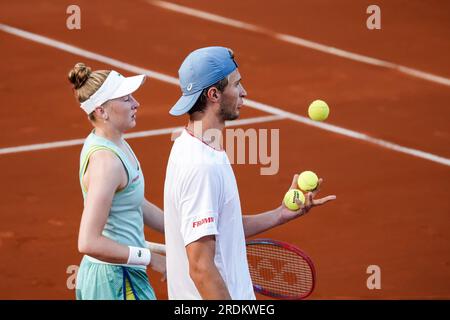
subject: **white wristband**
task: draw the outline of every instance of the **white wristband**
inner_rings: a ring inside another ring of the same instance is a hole
[[[151,254],[150,249],[137,247],[129,246],[129,255],[128,259],[127,264],[132,265],[142,265],[146,266],[150,264],[151,258]]]

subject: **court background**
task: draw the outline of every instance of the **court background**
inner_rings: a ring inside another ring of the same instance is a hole
[[[79,144],[25,151],[11,148],[87,137],[91,127],[74,99],[65,74],[76,62],[83,61],[94,69],[114,69],[126,75],[134,74],[130,68],[119,67],[30,40],[6,31],[5,26],[17,28],[136,66],[176,78],[179,65],[190,51],[203,46],[222,45],[234,49],[249,99],[290,113],[285,119],[255,120],[267,116],[284,117],[282,112],[270,113],[248,106],[241,109],[241,118],[252,122],[240,128],[280,129],[280,169],[277,175],[260,176],[261,165],[234,165],[244,214],[251,214],[275,208],[280,202],[295,172],[312,169],[325,179],[321,195],[337,194],[338,200],[286,225],[260,235],[293,243],[308,253],[316,264],[318,283],[310,299],[392,299],[405,298],[450,299],[449,168],[449,149],[450,5],[449,1],[376,1],[381,10],[381,30],[369,30],[366,26],[368,1],[291,1],[199,1],[176,0],[172,3],[261,27],[254,30],[216,19],[210,20],[168,9],[160,2],[138,0],[130,1],[76,1],[81,10],[81,30],[69,30],[66,25],[68,1],[0,1],[0,69],[1,124],[0,145],[0,299],[74,299],[74,291],[67,288],[67,267],[79,264],[81,257],[77,250],[77,237],[82,208],[82,198],[78,181]],[[184,126],[186,118],[169,117],[168,111],[181,92],[176,85],[154,77],[135,96],[140,104],[135,132]],[[165,167],[171,145],[170,134],[157,134],[128,140],[139,158],[145,174],[147,198],[162,208]],[[317,98],[329,102],[332,111],[327,123],[433,156],[428,159],[414,154],[395,151],[391,147],[310,126],[289,115],[306,116],[308,104]],[[327,46],[393,63],[387,66],[361,61],[348,54],[339,55],[281,40],[279,34],[289,35]],[[367,290],[368,265],[377,265],[381,268],[382,290]],[[167,299],[167,290],[157,274],[149,273],[158,297]],[[147,240],[163,242],[163,236],[146,229]],[[404,66],[426,73],[418,76],[397,66]],[[425,75],[437,75],[441,81]]]

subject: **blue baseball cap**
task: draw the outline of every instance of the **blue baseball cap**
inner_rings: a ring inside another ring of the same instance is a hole
[[[168,113],[175,116],[184,114],[192,108],[198,99],[204,89],[210,86],[226,77],[235,70],[238,66],[234,60],[231,52],[228,48],[216,46],[214,47],[207,47],[198,49],[190,53],[185,59],[179,69],[179,78],[182,95],[181,97]]]

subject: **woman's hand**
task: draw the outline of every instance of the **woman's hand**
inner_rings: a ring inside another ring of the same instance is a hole
[[[150,267],[155,271],[162,274],[161,281],[166,281],[166,258],[164,255],[158,254],[154,252],[151,252],[151,258]]]

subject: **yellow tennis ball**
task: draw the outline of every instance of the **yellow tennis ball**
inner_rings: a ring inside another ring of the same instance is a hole
[[[306,192],[316,189],[318,182],[318,177],[314,172],[310,171],[304,171],[299,175],[298,180],[298,185],[300,189]]]
[[[308,114],[311,119],[317,121],[323,121],[327,119],[329,114],[329,108],[326,102],[321,100],[314,100],[310,105],[308,109]]]
[[[298,199],[304,204],[305,202],[305,198],[303,194],[300,190],[296,189],[291,189],[285,194],[284,199],[284,203],[289,210],[295,211],[299,209],[299,207],[295,200]]]

